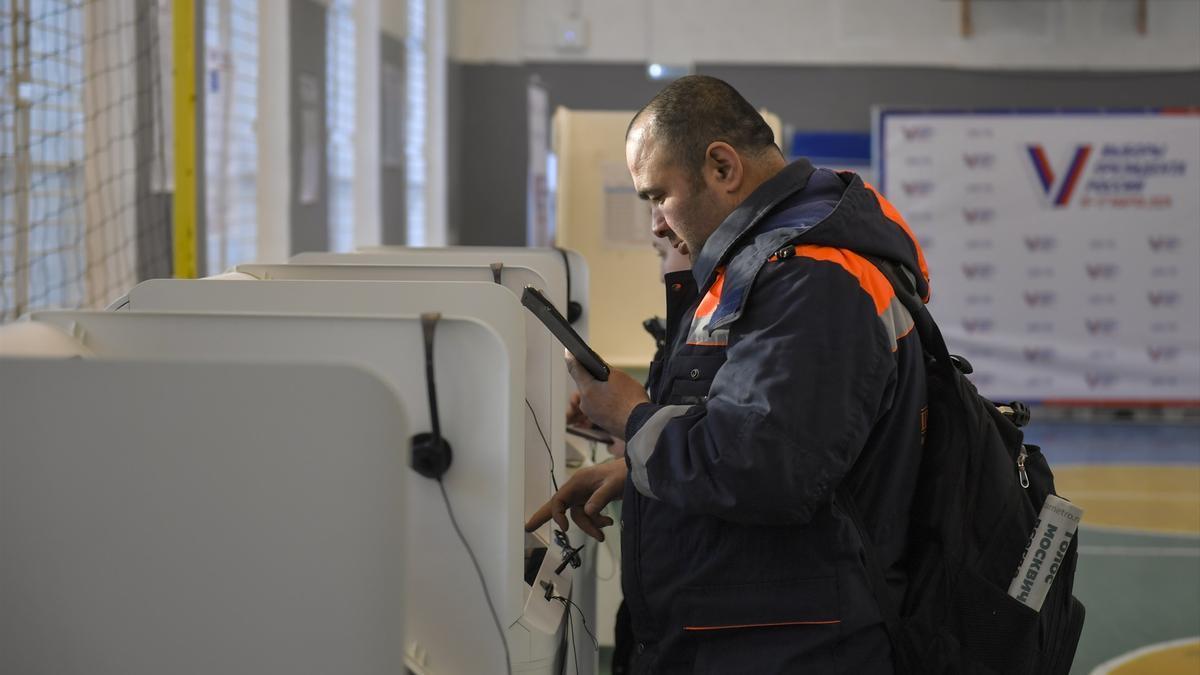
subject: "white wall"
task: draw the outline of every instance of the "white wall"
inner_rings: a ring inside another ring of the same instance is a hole
[[[451,57],[461,62],[584,61],[615,62],[917,65],[1009,69],[1200,69],[1200,3],[1193,0],[1148,0],[1148,35],[1136,33],[1136,0],[976,0],[972,3],[975,35],[967,39],[960,36],[960,3],[948,0],[608,0],[453,0]],[[556,37],[563,21],[575,16],[586,22],[586,47],[578,52],[556,48]]]

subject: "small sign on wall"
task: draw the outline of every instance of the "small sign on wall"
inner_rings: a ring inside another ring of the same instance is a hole
[[[648,202],[639,199],[636,193],[627,167],[622,163],[605,162],[603,166],[603,179],[604,241],[607,246],[616,247],[649,247],[652,241],[650,208]]]
[[[320,162],[321,128],[320,93],[320,81],[317,76],[307,73],[299,73],[298,78],[300,101],[300,115],[301,133],[299,202],[302,206],[316,204],[319,198],[321,169]]]
[[[382,65],[382,84],[381,88],[382,102],[382,141],[380,161],[383,167],[390,169],[403,168],[405,160],[404,135],[405,84],[403,68],[385,61]]]

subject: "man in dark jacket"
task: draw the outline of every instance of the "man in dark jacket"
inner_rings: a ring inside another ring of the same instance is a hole
[[[674,247],[665,238],[654,238],[651,243],[660,261],[659,274],[666,289],[667,301],[667,318],[653,317],[643,322],[643,326],[654,340],[656,349],[648,370],[645,386],[648,392],[656,391],[669,350],[668,326],[677,325],[682,314],[696,295],[695,284],[690,273],[691,262],[685,245]],[[627,675],[632,672],[637,641],[634,637],[627,603],[622,600],[616,617],[614,629],[614,644],[611,666],[612,675]],[[624,457],[625,448],[623,439],[613,443],[612,452],[619,457]],[[572,400],[576,408],[579,402]]]
[[[626,460],[581,470],[528,521],[531,529],[552,518],[565,530],[567,510],[582,530],[599,539],[611,520],[600,512],[608,502],[622,497],[623,586],[638,643],[635,673],[891,673],[891,650],[863,563],[862,542],[842,497],[852,495],[898,601],[908,581],[903,569],[909,510],[920,463],[925,396],[922,354],[911,318],[871,259],[893,260],[907,271],[924,297],[929,292],[922,254],[898,212],[855,175],[814,168],[806,159],[787,165],[760,115],[731,86],[713,78],[692,76],[671,83],[634,118],[627,134],[627,162],[639,195],[650,202],[654,233],[690,250],[697,292],[688,309],[669,329],[670,348],[658,386],[648,395],[638,382],[618,371],[601,383],[572,361],[568,366],[580,389],[582,411],[596,424],[627,439]]]

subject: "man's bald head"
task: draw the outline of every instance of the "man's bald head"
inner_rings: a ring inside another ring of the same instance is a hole
[[[681,78],[668,85],[634,116],[627,129],[626,140],[635,127],[640,127],[669,153],[673,161],[696,180],[699,176],[708,146],[715,141],[724,141],[746,158],[756,158],[767,152],[780,154],[772,131],[757,111],[731,86],[722,80],[708,76],[694,75]]]

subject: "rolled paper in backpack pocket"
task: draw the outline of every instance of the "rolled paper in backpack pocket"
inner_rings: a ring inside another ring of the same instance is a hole
[[[1039,611],[1075,536],[1083,512],[1081,508],[1051,493],[1046,498],[1016,574],[1008,591],[1009,595],[1034,610]]]

